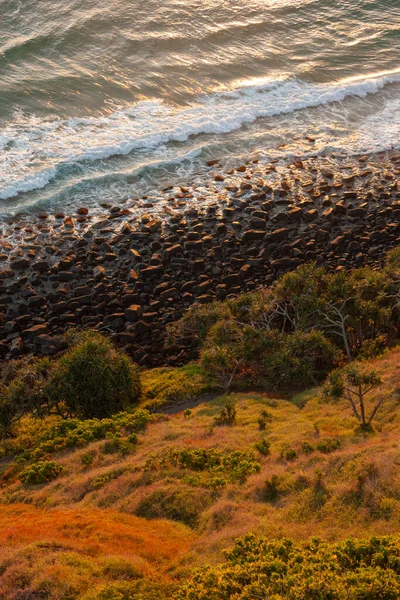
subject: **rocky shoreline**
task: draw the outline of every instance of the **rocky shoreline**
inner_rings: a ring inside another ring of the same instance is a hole
[[[348,158],[329,156],[263,163],[253,159],[226,173],[218,161],[209,161],[209,180],[192,186],[168,188],[151,196],[114,206],[103,206],[101,213],[92,215],[84,206],[71,215],[57,214],[21,215],[3,222],[0,256],[0,359],[19,357],[26,353],[53,354],[66,348],[65,333],[69,328],[94,328],[108,334],[140,364],[147,367],[184,363],[192,357],[191,347],[163,348],[167,324],[179,319],[193,303],[206,303],[271,284],[276,277],[304,262],[314,261],[333,270],[364,266],[379,266],[385,252],[399,243],[400,225],[400,154],[392,153]]]

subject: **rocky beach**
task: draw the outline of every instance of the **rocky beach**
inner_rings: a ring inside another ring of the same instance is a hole
[[[188,182],[114,205],[107,204],[95,212],[82,205],[75,214],[45,213],[18,215],[1,224],[0,319],[0,351],[2,359],[16,358],[28,353],[50,355],[67,348],[66,332],[72,328],[92,328],[107,334],[142,366],[179,365],[193,358],[190,341],[172,349],[164,348],[166,326],[179,319],[193,303],[207,303],[271,285],[277,276],[306,262],[315,261],[331,270],[348,269],[365,265],[378,267],[385,252],[398,244],[400,228],[400,153],[387,152],[377,154],[349,157],[331,155],[266,162],[252,159],[227,171],[223,161],[208,161],[208,176],[192,185]]]

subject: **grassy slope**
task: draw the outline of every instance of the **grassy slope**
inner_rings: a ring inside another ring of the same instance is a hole
[[[150,424],[146,433],[140,434],[137,450],[125,457],[103,453],[104,442],[97,442],[83,449],[51,456],[65,467],[66,474],[46,485],[25,487],[17,480],[6,481],[0,493],[0,501],[8,505],[0,510],[0,573],[4,571],[0,584],[0,598],[13,598],[10,591],[24,575],[32,589],[45,589],[51,580],[76,585],[71,596],[60,593],[44,597],[55,598],[80,597],[94,577],[100,588],[110,581],[142,576],[152,579],[154,575],[165,584],[192,566],[220,559],[222,549],[231,544],[234,538],[251,530],[273,537],[286,536],[301,540],[317,534],[329,540],[398,532],[400,516],[400,441],[399,384],[400,348],[371,363],[384,376],[384,387],[374,395],[384,394],[387,400],[376,421],[376,433],[367,437],[355,434],[356,421],[345,401],[335,405],[322,404],[315,389],[286,401],[261,393],[233,394],[237,402],[237,424],[232,427],[216,427],[213,419],[226,400],[221,397],[193,409],[189,418],[180,413]],[[148,473],[143,472],[143,465],[150,454],[163,452],[168,447],[192,449],[213,447],[227,451],[254,451],[262,470],[242,483],[230,483],[221,491],[211,491],[198,485],[198,474],[174,467]],[[190,528],[163,520],[145,520],[134,516],[137,511],[144,515],[155,492],[170,499],[162,508],[166,517],[185,512],[185,507],[190,506],[195,527]],[[340,438],[341,448],[329,454],[315,451],[307,455],[302,450],[303,441],[312,444],[331,438]],[[257,423],[261,411],[266,409],[273,415],[266,432],[260,432]],[[265,436],[271,444],[269,456],[261,456],[253,446]],[[277,498],[266,497],[265,483],[277,475]],[[127,567],[107,566],[107,561],[122,561],[134,564],[135,575],[126,574]],[[25,421],[23,435],[35,439],[37,425]],[[295,449],[299,457],[293,461],[282,460],[281,451]],[[85,466],[80,459],[89,452],[95,457],[91,466]]]

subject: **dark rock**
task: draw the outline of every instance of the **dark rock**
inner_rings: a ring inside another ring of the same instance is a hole
[[[48,327],[46,323],[42,324],[35,325],[30,328],[25,330],[22,335],[28,340],[34,339],[39,336],[43,334],[47,334],[48,332]]]
[[[155,265],[143,269],[140,274],[143,279],[146,280],[152,279],[159,276],[163,274],[164,268],[160,265]]]
[[[273,243],[279,242],[283,240],[288,238],[289,232],[290,231],[286,228],[281,228],[274,231],[273,231],[266,235],[266,241]]]
[[[28,259],[24,258],[20,258],[20,259],[13,260],[10,264],[10,268],[13,270],[23,270],[29,267],[31,263]]]
[[[357,218],[357,219],[366,217],[367,213],[366,209],[358,207],[359,208],[353,208],[348,210],[348,216],[351,218]]]
[[[142,315],[142,308],[141,306],[136,304],[132,304],[126,309],[125,310],[124,315],[126,320],[128,321],[135,322],[139,320]]]
[[[10,346],[10,351],[11,357],[15,358],[19,356],[23,353],[23,341],[21,337],[16,337],[11,341]]]
[[[35,340],[35,343],[37,347],[39,352],[44,355],[53,355],[67,349],[68,345],[64,338],[61,336],[55,336],[43,334],[38,336]]]
[[[255,230],[251,229],[243,232],[242,238],[243,242],[246,242],[259,240],[263,239],[265,235],[265,231],[263,230]]]
[[[43,296],[35,295],[37,296],[33,296],[28,299],[28,307],[31,308],[38,308],[42,307],[46,305],[46,300]]]

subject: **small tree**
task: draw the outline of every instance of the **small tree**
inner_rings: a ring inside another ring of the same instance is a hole
[[[382,384],[382,379],[376,371],[363,372],[355,367],[349,367],[342,370],[335,370],[329,375],[324,388],[324,396],[336,401],[346,398],[350,404],[354,415],[360,424],[360,428],[366,432],[372,429],[371,423],[384,401],[384,397],[381,397],[375,404],[369,417],[367,417],[365,399],[366,395],[373,390],[379,388]]]
[[[75,415],[83,419],[106,418],[129,407],[138,403],[141,392],[140,374],[137,366],[132,362],[128,356],[114,347],[110,340],[97,333],[88,332],[81,337],[76,345],[58,360],[45,388],[46,395],[52,404],[63,406],[68,415]]]
[[[232,385],[241,363],[242,346],[241,345],[242,333],[240,327],[232,321],[225,320],[215,324],[210,330],[205,341],[200,357],[202,367],[219,382],[224,391],[228,391]]]

